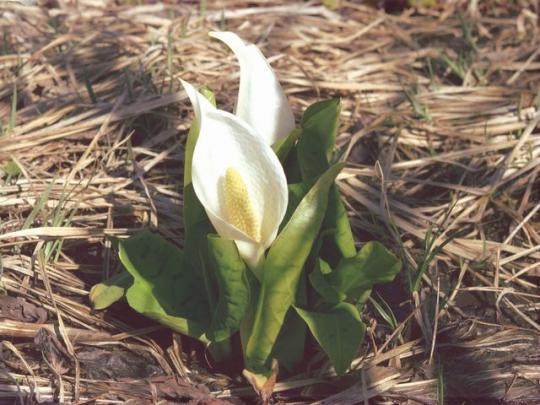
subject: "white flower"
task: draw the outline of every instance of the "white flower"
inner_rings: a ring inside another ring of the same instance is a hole
[[[295,127],[294,117],[286,97],[272,69],[262,53],[254,44],[245,44],[243,40],[232,32],[210,32],[210,36],[224,42],[234,53],[239,60],[240,68],[240,79],[239,92],[234,114],[253,127],[258,134],[270,145],[288,135]]]
[[[241,257],[254,269],[275,238],[286,211],[288,200],[287,182],[283,168],[271,147],[272,143],[287,135],[294,127],[294,119],[284,94],[265,58],[254,45],[246,45],[233,33],[220,32],[211,34],[228,44],[239,58],[241,69],[240,92],[235,115],[216,108],[189,83],[181,81],[192,103],[200,129],[192,160],[192,181],[195,192],[217,232],[221,237],[235,240]]]

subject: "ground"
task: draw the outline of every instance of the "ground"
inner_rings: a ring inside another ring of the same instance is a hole
[[[211,87],[221,108],[232,110],[238,87],[237,60],[222,46],[207,36],[209,30],[228,29],[257,44],[272,62],[298,119],[307,105],[320,98],[341,97],[342,117],[337,152],[348,164],[338,179],[359,245],[373,239],[382,241],[403,260],[404,268],[399,279],[375,292],[363,316],[369,330],[349,376],[336,378],[317,353],[305,361],[310,371],[280,379],[274,397],[286,403],[441,403],[540,403],[540,294],[540,66],[538,4],[532,1],[472,1],[426,2],[430,7],[411,8],[397,2],[354,2],[296,3],[285,1],[238,1],[162,3],[127,1],[34,1],[0,3],[0,22],[3,32],[0,57],[0,252],[1,257],[0,334],[2,338],[0,397],[30,403],[37,401],[120,403],[129,400],[152,403],[241,401],[254,402],[243,380],[224,376],[208,364],[200,347],[134,314],[122,302],[105,311],[92,311],[88,298],[89,287],[114,273],[118,265],[110,237],[125,237],[142,228],[154,228],[175,243],[182,245],[181,188],[184,142],[193,114],[178,79]]]

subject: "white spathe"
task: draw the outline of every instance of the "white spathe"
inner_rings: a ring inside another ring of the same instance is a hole
[[[288,202],[288,194],[286,176],[279,160],[270,146],[252,127],[237,116],[216,108],[189,83],[181,81],[192,103],[200,129],[193,156],[192,171],[192,183],[196,194],[216,230],[221,237],[234,240],[243,259],[252,267],[256,267],[267,249],[276,237],[279,226],[285,214]],[[234,225],[231,213],[226,204],[227,196],[226,177],[231,168],[235,175],[240,177],[241,189],[245,193],[239,197],[249,206],[252,219],[256,224],[258,231],[256,236],[250,235],[244,230]]]
[[[267,60],[257,46],[253,44],[246,44],[237,34],[230,32],[209,32],[210,36],[223,42],[231,49],[238,59],[240,67],[240,80],[239,91],[234,114],[246,122],[270,145],[288,135],[295,127],[294,115],[283,90]]]

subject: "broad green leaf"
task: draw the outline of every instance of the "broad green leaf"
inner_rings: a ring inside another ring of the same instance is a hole
[[[281,163],[285,165],[289,153],[302,133],[301,129],[295,128],[288,136],[284,138],[272,145],[272,148],[278,157]]]
[[[249,300],[249,292],[246,277],[246,266],[239,255],[235,242],[231,240],[222,239],[215,235],[208,235],[210,260],[218,282],[219,297],[214,311],[210,331],[210,335],[213,341],[221,341],[227,338],[240,329],[240,324],[245,314]]]
[[[117,301],[124,297],[126,289],[133,283],[133,279],[128,272],[123,271],[114,276],[92,287],[89,294],[89,299],[94,310],[99,310],[105,309]]]
[[[291,307],[286,314],[282,327],[277,338],[270,357],[277,359],[280,366],[287,370],[291,370],[303,359],[307,332],[306,324],[302,319]]]
[[[246,356],[245,354],[250,335],[252,331],[252,327],[254,322],[258,299],[260,292],[260,288],[261,288],[259,280],[253,271],[246,271],[246,277],[249,288],[249,301],[247,309],[243,319],[241,323],[239,332],[242,349],[242,353],[245,360]]]
[[[280,231],[285,227],[298,205],[304,197],[309,190],[309,186],[305,183],[296,183],[294,184],[289,184],[288,187],[289,194],[288,201],[287,210],[283,220],[280,227]]]
[[[290,183],[308,182],[308,188],[312,185],[317,178],[328,169],[332,154],[335,142],[339,119],[340,105],[339,99],[332,99],[319,102],[313,104],[306,109],[301,122],[301,132],[299,135],[298,141],[285,161],[284,166],[289,184]]]
[[[328,191],[343,165],[336,164],[320,177],[316,183],[301,201],[291,218],[276,239],[270,249],[263,265],[263,275],[262,284],[254,320],[253,329],[246,348],[246,361],[248,368],[252,371],[260,370],[268,367],[272,350],[277,338],[288,310],[294,301],[298,282],[305,262],[319,231],[328,204]]]
[[[339,99],[332,99],[315,103],[306,110],[301,122],[302,133],[296,147],[296,151],[298,162],[302,176],[303,182],[308,184],[327,170],[330,164],[334,145],[339,124],[339,117],[341,109]],[[333,185],[330,193],[327,212],[322,226],[325,230],[332,229],[334,233],[332,251],[337,248],[342,257],[350,257],[356,255],[356,250],[353,235],[346,211],[337,187]]]
[[[333,243],[331,245],[332,255],[339,254],[338,261],[342,257],[350,257],[356,255],[356,249],[353,235],[348,216],[336,186],[332,184],[329,194],[328,206],[322,227],[325,234],[325,239],[331,239]],[[309,189],[310,182],[304,182],[289,185],[289,203],[283,224],[285,224],[291,216],[299,203]]]
[[[344,258],[333,272],[326,278],[329,284],[333,286],[338,292],[349,295],[354,295],[355,297],[364,290],[369,290],[376,284],[389,282],[393,280],[401,268],[401,261],[391,253],[380,243],[376,241],[372,241],[365,244],[355,257],[348,258]]]
[[[341,108],[339,99],[332,99],[315,103],[306,109],[301,122],[302,133],[297,145],[297,155],[303,180],[315,179],[327,170],[332,155],[339,123],[339,117]]]
[[[296,311],[304,320],[307,324],[312,334],[329,358],[336,371],[337,374],[343,374],[349,366],[364,337],[365,327],[355,306],[351,304],[342,302],[325,312],[315,312],[295,307]]]
[[[214,273],[212,274],[209,262],[207,235],[215,232],[206,215],[204,209],[195,195],[192,184],[184,188],[184,230],[185,234],[184,249],[186,260],[192,269],[202,277],[209,304],[213,308],[215,303],[213,299],[216,293],[215,288],[216,282]]]
[[[322,228],[334,230],[334,234],[333,241],[343,257],[351,257],[356,254],[356,250],[353,233],[349,221],[347,212],[343,204],[342,199],[336,186],[335,185],[330,189],[328,208],[326,216]]]
[[[189,267],[182,250],[158,235],[145,230],[119,243],[119,257],[126,270],[133,276],[133,283],[126,293],[128,304],[136,311],[163,324],[180,333],[194,337],[202,341],[207,342],[205,334],[209,321],[209,310],[203,283],[199,274]]]
[[[300,171],[300,168],[297,156],[297,144],[288,155],[286,160],[283,164],[284,170],[286,174],[288,184],[294,184],[302,182],[302,175]]]
[[[300,363],[303,359],[307,333],[307,327],[305,323],[296,312],[293,308],[289,308],[285,318],[284,322],[272,351],[271,357],[277,359],[280,366],[288,370],[291,370]],[[305,273],[303,272],[300,279],[295,300],[296,305],[304,306],[308,305],[306,277]]]
[[[309,278],[311,285],[323,299],[326,303],[331,304],[336,304],[342,301],[346,298],[345,294],[341,294],[333,287],[329,284],[325,277],[325,276],[330,274],[332,270],[331,269],[327,262],[319,258],[317,264],[312,272],[310,273]]]

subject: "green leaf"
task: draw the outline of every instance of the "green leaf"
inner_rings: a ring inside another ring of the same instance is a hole
[[[12,160],[7,163],[1,167],[1,170],[9,176],[17,176],[21,174],[21,170],[19,166],[15,161]]]
[[[308,184],[304,183],[297,183],[293,184],[288,184],[288,203],[286,213],[280,227],[280,231],[286,225],[301,201],[309,190]]]
[[[129,305],[136,311],[167,326],[180,333],[194,337],[204,342],[208,341],[205,332],[208,328],[209,312],[208,304],[200,275],[188,266],[183,253],[180,249],[160,236],[146,230],[119,243],[119,257],[126,270],[133,276],[133,285],[127,290],[126,297]]]
[[[273,145],[272,144],[272,148],[282,164],[285,164],[290,151],[291,151],[302,132],[299,128],[295,128],[288,136],[280,140]]]
[[[271,353],[285,318],[287,311],[294,301],[298,282],[305,262],[318,233],[327,207],[328,197],[328,191],[343,165],[337,164],[329,169],[315,184],[302,200],[289,221],[275,240],[269,251],[263,266],[263,278],[252,331],[246,349],[246,361],[248,368],[252,371],[268,368]]]
[[[294,310],[291,307],[286,314],[283,324],[272,351],[271,357],[277,359],[280,366],[287,370],[292,370],[303,358],[307,333],[306,324]]]
[[[206,256],[207,244],[206,238],[207,234],[213,232],[213,228],[209,221],[203,206],[198,199],[193,188],[191,173],[192,162],[192,158],[195,146],[199,133],[199,124],[194,120],[189,131],[186,143],[184,177],[183,208],[184,230],[185,238],[184,245],[187,257],[195,269],[199,269],[202,267],[201,258]]]
[[[249,300],[249,291],[246,276],[246,266],[239,255],[235,242],[231,240],[222,239],[215,235],[209,235],[208,237],[210,260],[218,281],[219,297],[212,319],[210,336],[213,341],[221,341],[227,338],[237,331],[245,314]]]
[[[341,108],[339,99],[332,99],[315,103],[306,109],[301,122],[302,133],[297,145],[297,155],[303,180],[307,180],[316,178],[326,171],[329,165],[332,155],[339,123],[339,117]]]
[[[365,326],[361,320],[359,313],[354,305],[347,303],[340,303],[327,311],[321,312],[314,312],[295,307],[296,311],[304,320],[307,324],[312,334],[329,358],[337,374],[343,374],[350,365],[355,354],[363,340],[365,330]]]
[[[199,91],[215,108],[216,106],[216,98],[214,92],[206,85],[205,85],[200,88],[199,87]]]
[[[336,291],[349,295],[353,295],[357,298],[359,294],[363,291],[371,289],[375,284],[384,283],[392,281],[399,272],[401,268],[401,261],[391,253],[380,243],[376,241],[372,241],[365,244],[355,257],[348,258],[344,258],[333,272],[326,277],[329,284],[334,287]]]
[[[296,312],[293,308],[289,308],[285,318],[284,322],[272,351],[271,357],[277,359],[280,366],[288,370],[292,370],[303,360],[307,334],[307,327],[305,323]],[[305,273],[303,272],[300,279],[295,300],[296,305],[302,306],[306,306],[308,302],[307,295],[307,286],[305,278]]]
[[[89,299],[94,310],[103,310],[124,297],[126,289],[133,283],[133,279],[128,272],[122,271],[122,272],[92,287],[89,294]]]
[[[296,147],[297,157],[303,181],[308,184],[327,170],[330,164],[338,128],[341,108],[339,99],[331,99],[312,104],[305,112],[301,122],[302,133]],[[333,242],[335,246],[331,246],[329,250],[335,250],[336,246],[342,257],[350,257],[356,255],[356,250],[353,235],[346,211],[337,187],[333,185],[330,193],[327,212],[323,224],[323,230],[332,229],[334,233]]]
[[[323,229],[333,229],[334,233],[333,240],[336,246],[343,257],[351,257],[356,254],[356,250],[353,233],[349,221],[347,212],[343,204],[342,199],[336,186],[335,185],[330,189],[328,208],[323,224]]]
[[[287,183],[289,184],[302,183],[302,175],[300,171],[300,168],[297,156],[297,146],[296,144],[292,151],[288,155],[286,160],[283,164],[284,169],[287,179]]]
[[[369,297],[368,299],[377,313],[382,317],[391,329],[393,332],[399,327],[399,323],[390,306],[384,299],[383,297],[377,294],[379,300],[373,299],[375,298]],[[400,331],[398,334],[398,338],[403,345],[404,340]],[[380,303],[377,301],[380,300]]]
[[[239,332],[243,357],[246,358],[245,352],[246,350],[248,341],[251,333],[256,311],[258,299],[260,292],[261,285],[254,271],[246,271],[246,277],[249,288],[249,301],[247,309],[243,319],[241,323]]]
[[[325,239],[330,239],[332,242],[329,248],[332,256],[339,255],[334,265],[343,257],[353,257],[356,253],[356,249],[353,235],[348,216],[336,186],[332,185],[330,189],[329,196],[328,205],[322,227],[322,232]],[[289,202],[283,224],[289,219],[299,203],[309,189],[310,182],[305,182],[288,185],[289,193]]]
[[[336,304],[344,300],[347,297],[343,294],[340,294],[336,289],[329,284],[325,277],[327,275],[331,273],[332,271],[328,263],[323,260],[319,258],[315,267],[313,271],[309,274],[309,279],[312,286],[323,299],[327,303],[332,304]]]

